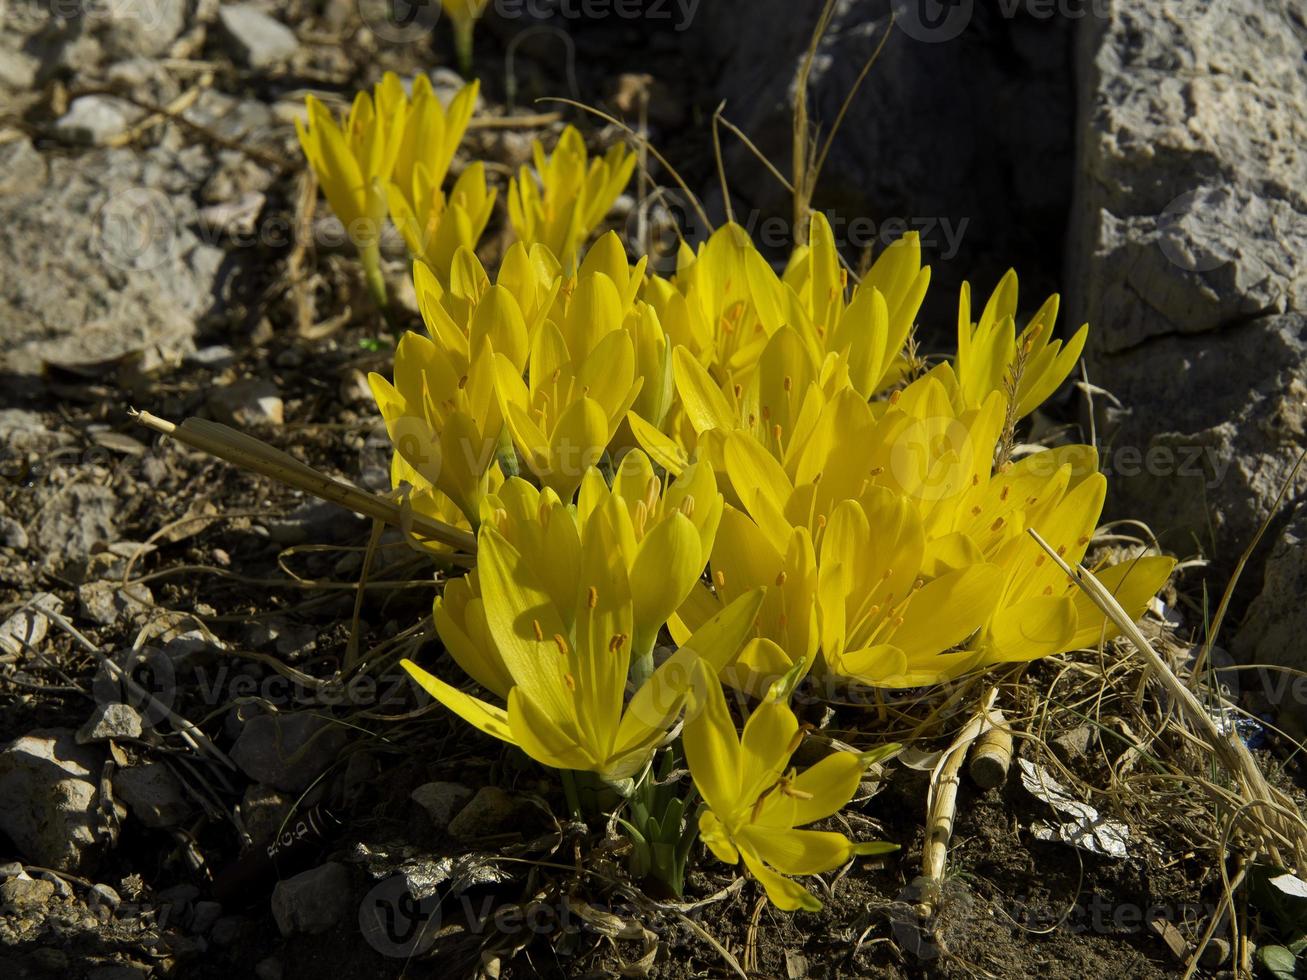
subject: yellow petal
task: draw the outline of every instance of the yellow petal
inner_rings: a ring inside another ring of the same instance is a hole
[[[682,739],[686,759],[697,789],[710,808],[721,814],[731,813],[740,803],[741,751],[735,728],[716,672],[703,661],[695,664],[695,674]]]
[[[518,744],[509,724],[507,712],[462,692],[419,667],[410,660],[402,659],[401,665],[423,689],[468,723],[493,737],[514,745]]]
[[[1075,604],[1069,596],[1035,596],[998,610],[995,614],[990,626],[987,660],[1007,662],[1031,660],[1070,649],[1077,632],[1077,612]]]
[[[819,911],[823,904],[812,894],[796,882],[782,876],[767,866],[758,855],[747,847],[739,851],[748,869],[755,879],[762,885],[770,901],[777,907],[785,911]]]
[[[1094,573],[1103,586],[1109,591],[1133,620],[1142,616],[1150,599],[1162,588],[1175,566],[1175,560],[1168,557],[1148,556],[1120,563]],[[1078,615],[1077,633],[1069,640],[1066,650],[1096,646],[1103,637],[1110,638],[1119,632],[1082,590],[1075,586],[1072,596]]]

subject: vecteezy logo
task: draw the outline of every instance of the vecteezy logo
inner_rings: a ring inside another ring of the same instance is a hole
[[[956,949],[960,938],[968,932],[976,913],[974,896],[956,879],[940,882],[919,876],[905,886],[896,897],[890,908],[891,930],[899,947],[921,961],[932,961],[949,952],[950,946]]]
[[[692,247],[706,236],[708,229],[703,226],[698,210],[675,191],[661,188],[650,197],[630,211],[625,227],[626,237],[635,255],[648,257],[648,271],[663,276],[670,276],[676,271],[680,247],[683,240]]]
[[[431,33],[440,17],[441,7],[439,0],[357,0],[357,8],[361,19],[377,38],[390,43],[402,44],[414,42]]]
[[[894,24],[915,40],[928,43],[942,43],[956,38],[969,25],[973,12],[973,0],[895,0],[893,6]]]
[[[433,946],[440,923],[440,900],[438,894],[419,899],[413,895],[406,877],[398,872],[384,880],[369,891],[359,909],[359,928],[368,944],[381,955],[394,958],[406,958],[423,954]]]
[[[1217,217],[1224,210],[1215,196],[1201,195],[1196,191],[1188,191],[1172,200],[1157,218],[1158,246],[1169,262],[1181,269],[1192,272],[1210,272],[1228,263],[1232,258],[1226,242],[1238,241],[1237,234],[1227,234],[1235,230],[1225,227]]]
[[[178,232],[177,216],[168,197],[161,192],[150,188],[136,187],[111,196],[98,208],[92,224],[91,243],[93,249],[106,264],[126,272],[140,272],[154,270],[172,257]]]
[[[146,727],[152,726],[164,720],[173,707],[176,695],[176,679],[172,659],[161,650],[151,646],[138,649],[127,648],[102,663],[92,682],[92,692],[98,704],[124,703],[135,709]]]

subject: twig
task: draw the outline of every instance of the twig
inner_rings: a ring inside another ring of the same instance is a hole
[[[1153,676],[1164,688],[1209,748],[1240,784],[1249,810],[1260,811],[1250,830],[1260,839],[1264,850],[1278,865],[1287,866],[1278,842],[1283,841],[1293,848],[1298,868],[1307,863],[1307,827],[1299,814],[1294,821],[1289,815],[1298,813],[1293,803],[1271,788],[1247,747],[1236,733],[1223,734],[1197,697],[1174,673],[1114,597],[1086,567],[1074,569],[1032,528],[1027,531],[1048,555],[1076,584],[1131,642],[1145,660]]]
[[[1012,759],[1013,739],[1002,711],[995,709],[990,712],[988,722],[990,727],[976,740],[969,762],[969,773],[972,779],[981,789],[988,790],[999,786],[1006,780]]]
[[[970,746],[992,723],[991,710],[998,693],[997,688],[990,688],[982,698],[978,710],[958,735],[950,748],[940,760],[933,773],[927,801],[926,843],[923,849],[923,876],[927,883],[922,899],[922,918],[928,918],[933,910],[939,892],[947,857],[947,850],[955,818],[960,768]]]
[[[402,506],[389,498],[367,492],[322,473],[260,440],[219,423],[192,417],[178,425],[144,412],[133,410],[129,413],[135,421],[153,430],[240,467],[271,478],[322,499],[391,525],[410,528],[427,538],[470,554],[476,551],[476,538],[469,532],[412,512],[406,514]]]

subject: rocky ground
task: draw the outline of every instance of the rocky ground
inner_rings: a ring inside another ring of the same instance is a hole
[[[999,679],[1030,733],[1019,753],[1126,823],[1133,834],[1124,859],[1038,839],[1056,812],[1014,771],[999,790],[963,789],[948,897],[930,931],[915,918],[926,773],[900,764],[868,783],[847,816],[851,830],[902,842],[903,853],[842,877],[820,916],[781,916],[714,862],[693,876],[685,903],[655,906],[629,885],[612,844],[558,820],[557,790],[535,768],[419,703],[395,664],[423,646],[433,587],[428,564],[384,536],[363,602],[355,606],[368,523],[143,431],[126,414],[131,405],[174,420],[198,414],[241,426],[328,473],[385,490],[388,448],[363,377],[388,360],[386,337],[334,220],[306,180],[291,124],[307,90],[344,100],[389,69],[457,86],[443,23],[397,23],[385,3],[218,4],[209,0],[99,0],[79,5],[9,0],[0,13],[0,975],[41,977],[424,976],[438,968],[493,975],[1172,976],[1221,901],[1220,875],[1210,861],[1212,816],[1190,784],[1130,774],[1127,745],[1156,721],[1135,667],[1087,687],[1092,668],[1051,664]],[[961,279],[984,291],[1013,264],[1030,305],[1061,287],[1071,321],[1093,323],[1087,378],[1047,422],[1078,425],[1105,447],[1116,516],[1142,519],[1187,565],[1151,624],[1183,669],[1241,555],[1261,529],[1214,656],[1302,669],[1306,471],[1294,471],[1307,423],[1304,297],[1305,16],[1297,2],[1088,4],[1047,19],[1021,5],[961,5],[929,25],[875,0],[838,2],[809,83],[813,119],[828,125],[866,58],[888,39],[830,154],[816,203],[840,216],[851,256],[908,226],[919,229],[936,274],[923,335],[945,345]],[[477,35],[483,102],[459,163],[482,158],[499,186],[529,157],[530,140],[581,122],[597,147],[618,130],[540,97],[573,96],[634,121],[633,91],[648,88],[650,136],[719,215],[709,120],[719,101],[774,161],[789,161],[787,100],[816,16],[779,0],[686,7],[654,0],[581,19],[570,6],[496,4]],[[737,141],[725,137],[734,215],[760,236],[789,198]],[[1307,692],[1292,674],[1249,670],[1226,677],[1229,692],[1269,722],[1300,732]],[[853,708],[832,729],[892,736],[921,705]],[[1276,783],[1297,793],[1263,728],[1247,727]],[[1148,750],[1182,771],[1191,748],[1163,733]],[[392,291],[406,304],[402,242],[389,243]],[[1215,946],[1204,969],[1229,971],[1241,952]],[[492,260],[505,240],[500,214],[483,251]],[[628,195],[610,219],[622,231],[635,201]]]

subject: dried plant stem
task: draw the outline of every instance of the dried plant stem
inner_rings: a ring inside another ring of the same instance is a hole
[[[969,765],[969,773],[976,784],[984,790],[995,788],[1005,782],[1011,763],[1013,748],[1013,738],[1002,711],[995,709],[990,712],[988,721],[990,727],[979,736],[972,750]]]
[[[469,532],[412,512],[390,498],[367,492],[322,473],[258,439],[224,425],[204,419],[188,418],[178,425],[144,412],[132,410],[131,417],[140,424],[242,468],[271,478],[291,487],[385,523],[409,529],[424,537],[468,553],[475,552],[476,538]]]
[[[958,735],[933,772],[927,805],[926,838],[922,861],[923,876],[927,884],[922,899],[923,908],[919,910],[924,919],[932,913],[935,900],[939,893],[947,858],[947,851],[956,815],[956,802],[962,764],[972,743],[985,732],[992,723],[991,710],[998,693],[997,688],[990,688],[982,698],[978,710]]]
[[[1040,546],[1132,643],[1144,659],[1152,674],[1178,706],[1198,737],[1235,779],[1246,804],[1241,810],[1248,831],[1258,840],[1261,850],[1281,867],[1302,867],[1307,861],[1307,826],[1291,801],[1270,786],[1247,747],[1236,733],[1223,734],[1197,697],[1175,674],[1112,595],[1087,568],[1071,568],[1033,528],[1028,531]],[[1282,845],[1291,849],[1292,860],[1287,860]]]

